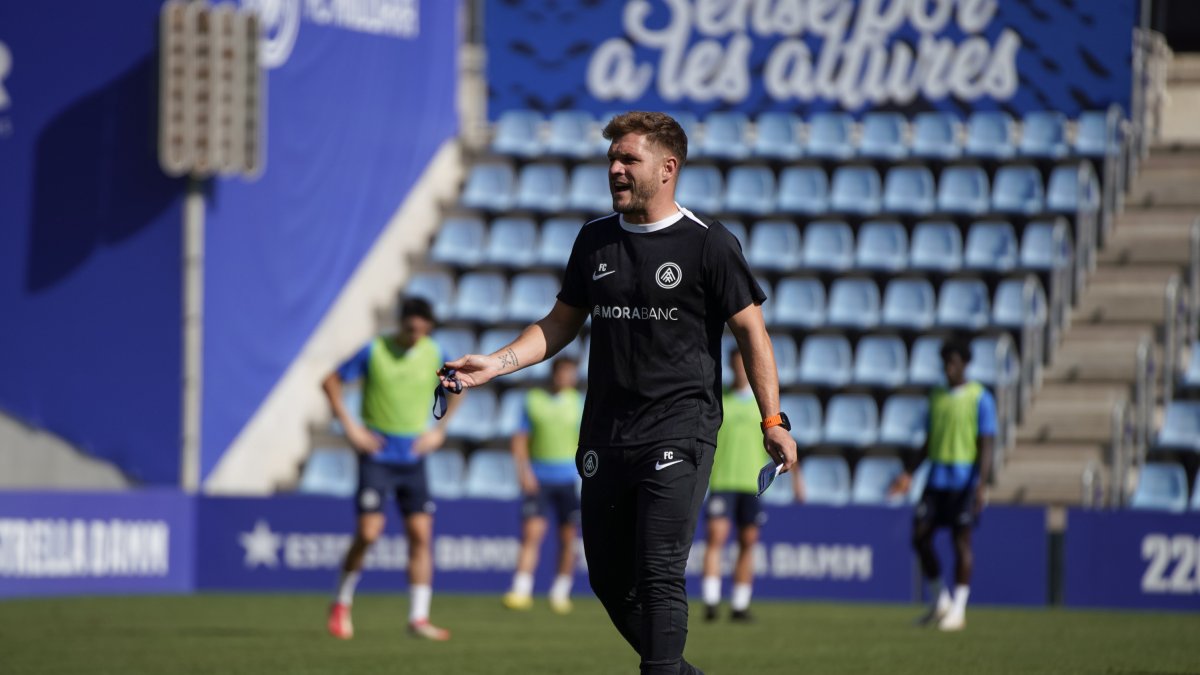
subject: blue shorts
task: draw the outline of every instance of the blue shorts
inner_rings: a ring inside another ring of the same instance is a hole
[[[922,524],[932,527],[970,528],[978,525],[978,519],[975,513],[975,487],[971,486],[961,490],[944,490],[927,487],[918,503],[914,512],[914,524]]]
[[[539,485],[538,493],[531,495],[526,495],[523,499],[521,514],[523,520],[536,517],[549,518],[552,513],[560,525],[578,525],[580,517],[580,501],[574,483],[562,484],[543,484]]]
[[[706,514],[709,519],[732,518],[739,529],[749,526],[760,526],[765,523],[767,514],[761,509],[761,502],[755,494],[729,491],[710,493],[706,507]]]
[[[355,501],[357,514],[377,513],[382,512],[386,496],[392,493],[402,516],[406,516],[417,513],[434,513],[435,507],[428,490],[424,460],[411,464],[395,464],[380,462],[363,455],[359,455],[358,472],[358,488]]]

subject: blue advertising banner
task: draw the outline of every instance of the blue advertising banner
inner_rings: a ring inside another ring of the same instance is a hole
[[[602,114],[627,109],[687,110],[798,111],[888,109],[910,112],[938,109],[961,113],[974,109],[1003,109],[1013,112],[1053,109],[1072,115],[1116,103],[1130,109],[1132,35],[1138,0],[1101,0],[1090,2],[1036,2],[1009,0],[613,0],[576,3],[548,3],[537,0],[487,0],[486,31],[490,117],[521,107],[546,112],[570,107]]]
[[[1176,514],[1121,511],[1117,512],[1072,510],[1068,514],[1064,558],[1064,599],[1067,606],[1086,607],[1141,608],[1200,610],[1200,518],[1193,514]]]
[[[194,500],[178,493],[163,491],[104,494],[0,492],[0,598],[18,596],[191,592],[194,586]]]
[[[1041,508],[1015,507],[989,507],[983,511],[978,527],[973,531],[973,571],[971,587],[971,602],[985,604],[1018,605],[1043,605],[1048,599],[1048,539],[1045,510]],[[942,530],[937,536],[935,544],[942,566],[944,582],[950,588],[954,583],[955,560],[949,530]]]

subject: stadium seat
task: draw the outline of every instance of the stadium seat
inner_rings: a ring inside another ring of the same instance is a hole
[[[800,464],[805,483],[805,502],[809,504],[841,506],[849,502],[851,483],[849,466],[844,458],[837,456],[827,456],[813,455],[805,458]]]
[[[921,166],[902,166],[890,169],[887,174],[884,186],[882,207],[885,212],[907,215],[927,215],[934,210],[936,203],[936,190],[933,174],[928,168]]]
[[[1200,474],[1198,474],[1196,480],[1193,484],[1192,493],[1191,492],[1190,510],[1194,512],[1196,511],[1200,511]]]
[[[511,281],[507,307],[505,312],[507,320],[530,324],[545,317],[554,305],[556,296],[561,286],[556,276],[543,273],[523,273],[515,276]]]
[[[564,167],[557,163],[535,163],[526,165],[519,171],[514,208],[539,212],[560,212],[567,204],[567,177]]]
[[[1200,391],[1200,341],[1196,341],[1190,347],[1190,357],[1176,389],[1180,394],[1187,396],[1196,396]]]
[[[736,166],[729,170],[727,189],[725,195],[724,208],[727,212],[760,216],[770,214],[775,209],[775,181],[774,174],[768,167],[754,166]]]
[[[785,278],[777,285],[772,303],[774,307],[772,322],[775,326],[794,328],[814,328],[824,324],[826,312],[826,297],[824,285],[818,280],[813,278]]]
[[[1006,279],[998,285],[993,304],[992,325],[1008,329],[1019,329],[1031,324],[1041,326],[1047,319],[1047,301],[1040,283],[1036,277],[1031,275],[1028,279],[1024,278]],[[1032,280],[1033,298],[1025,299],[1026,284]]]
[[[963,247],[961,231],[954,223],[943,221],[925,221],[917,224],[913,233],[909,258],[909,266],[914,269],[941,272],[954,272],[963,266]]]
[[[791,434],[801,448],[813,446],[819,443],[823,426],[823,418],[820,403],[816,396],[811,394],[785,394],[780,397],[780,408],[787,413],[792,425]]]
[[[872,445],[878,440],[878,408],[872,396],[861,394],[839,394],[832,397],[826,407],[822,440],[825,444],[860,448]]]
[[[854,149],[851,138],[853,126],[853,120],[848,114],[824,112],[815,114],[809,119],[805,150],[805,154],[809,157],[832,160],[845,160],[853,157]]]
[[[341,497],[350,497],[356,492],[358,476],[356,455],[352,450],[337,448],[317,448],[312,451],[305,463],[297,487],[297,491],[304,494],[323,495]]]
[[[945,213],[967,215],[979,215],[984,213],[990,208],[990,196],[987,175],[980,166],[951,166],[942,171],[938,186],[937,209]]]
[[[441,449],[429,455],[426,460],[425,467],[429,491],[431,496],[438,499],[456,499],[463,496],[464,488],[465,461],[461,452],[453,449]]]
[[[464,496],[471,498],[505,500],[516,500],[520,495],[520,489],[512,456],[509,451],[501,449],[481,449],[473,452],[468,459],[466,475]]]
[[[964,268],[992,272],[1007,272],[1017,267],[1019,256],[1019,247],[1015,232],[1011,224],[1004,221],[981,221],[972,224],[968,232],[964,256]]]
[[[863,330],[876,327],[880,320],[880,295],[878,285],[871,279],[842,277],[835,280],[832,285],[829,294],[826,323],[832,326]]]
[[[482,219],[474,217],[453,217],[444,221],[439,229],[429,252],[429,259],[438,264],[462,267],[474,267],[482,262],[485,251],[487,236],[487,229]]]
[[[909,365],[909,381],[910,385],[925,387],[936,386],[944,383],[945,377],[940,352],[943,343],[942,338],[935,336],[924,336],[917,339],[914,343],[910,354]]]
[[[1099,203],[1097,199],[1099,187],[1095,174],[1090,165],[1086,163],[1061,165],[1052,170],[1048,183],[1045,206],[1048,211],[1073,215],[1081,209],[1093,209],[1098,207]]]
[[[435,271],[417,273],[410,278],[403,292],[407,296],[424,298],[432,304],[437,319],[442,320],[450,317],[452,313],[452,305],[455,294],[455,286],[452,276],[445,272]]]
[[[851,494],[851,502],[856,504],[871,505],[899,505],[904,503],[904,496],[891,497],[889,493],[891,486],[904,470],[903,464],[898,457],[873,457],[863,457],[858,463],[854,473]]]
[[[694,147],[698,150],[697,156],[707,157],[725,160],[742,160],[749,156],[750,152],[746,139],[749,121],[745,114],[739,112],[720,111],[709,113],[704,120],[704,133],[702,143]]]
[[[570,186],[568,197],[568,207],[573,210],[580,211],[590,214],[605,214],[612,213],[612,200],[609,187],[607,166],[602,164],[581,164],[572,169]]]
[[[1041,175],[1036,167],[1029,165],[1007,165],[999,168],[996,173],[992,191],[992,210],[998,213],[1022,215],[1028,216],[1040,213],[1044,210],[1044,191]]]
[[[785,474],[775,480],[760,498],[763,504],[774,506],[785,506],[793,504],[795,501],[794,485],[790,476]]]
[[[486,388],[479,388],[467,393],[453,416],[449,418],[446,428],[446,438],[471,442],[482,442],[492,437],[492,426],[496,410],[496,400],[494,392]]]
[[[1019,365],[1014,351],[1009,350],[1007,361],[1002,363],[997,361],[998,349],[1000,338],[996,336],[984,336],[973,339],[971,343],[972,359],[966,370],[966,377],[979,382],[991,388],[1014,381]]]
[[[841,166],[834,170],[830,194],[830,207],[834,212],[861,215],[873,215],[879,212],[882,206],[882,185],[878,171],[868,166]]]
[[[1173,400],[1166,408],[1163,425],[1159,432],[1155,442],[1155,448],[1163,450],[1176,450],[1200,452],[1200,401],[1184,400]]]
[[[1039,270],[1054,270],[1060,265],[1069,263],[1072,252],[1067,224],[1064,220],[1039,220],[1027,224],[1022,234],[1019,263],[1021,268]],[[1060,240],[1058,250],[1054,249],[1056,237]]]
[[[518,431],[524,411],[525,401],[529,390],[524,388],[511,388],[500,396],[494,430],[494,437],[500,439],[509,439]]]
[[[918,503],[923,495],[931,468],[930,464],[927,460],[923,460],[912,473],[912,477],[907,498],[908,504],[914,504]]]
[[[907,349],[904,343],[899,337],[888,335],[869,335],[859,341],[855,350],[854,385],[887,388],[895,388],[903,385],[907,378]]]
[[[577,110],[561,110],[553,112],[549,119],[549,129],[545,147],[545,154],[574,159],[585,159],[595,152],[597,141],[593,130],[595,121],[589,112]]]
[[[696,165],[684,167],[680,174],[676,194],[678,203],[693,211],[707,214],[711,214],[721,210],[724,191],[722,174],[716,166]]]
[[[536,261],[537,247],[537,227],[532,219],[524,217],[507,216],[497,218],[491,222],[489,234],[483,262],[489,265],[521,269],[529,267]]]
[[[557,267],[565,267],[576,238],[584,223],[581,218],[561,217],[548,219],[543,223],[538,241],[538,248],[536,258],[538,264]]]
[[[943,112],[927,112],[916,115],[914,119],[911,154],[916,157],[946,161],[956,159],[961,155],[961,145],[959,141],[960,124],[954,114]]]
[[[806,227],[804,235],[802,264],[805,268],[813,270],[844,271],[853,267],[855,254],[853,232],[847,223],[840,221],[814,221]]]
[[[513,168],[508,162],[481,162],[471,167],[460,201],[464,207],[489,211],[505,211],[512,207],[514,197],[513,193],[516,180]]]
[[[786,271],[797,267],[801,258],[801,238],[799,228],[789,220],[765,220],[755,223],[750,233],[749,247],[746,254],[747,260],[754,269]]]
[[[936,317],[936,295],[932,285],[927,279],[906,278],[890,280],[885,288],[880,322],[884,326],[909,330],[927,330],[934,325]]]
[[[828,387],[843,387],[851,381],[853,364],[852,351],[849,343],[846,338],[839,335],[811,335],[804,340],[800,352],[799,370],[797,379],[800,384]]]
[[[756,131],[752,154],[761,158],[784,161],[793,161],[801,157],[803,152],[799,131],[801,124],[799,117],[792,113],[782,112],[766,112],[756,118]]]
[[[779,381],[782,386],[788,386],[795,382],[797,375],[797,350],[795,341],[790,335],[781,333],[771,333],[770,337],[774,350]]]
[[[722,218],[721,223],[737,240],[743,252],[747,251],[748,243],[748,237],[745,225],[739,220]]]
[[[908,450],[918,450],[925,444],[928,426],[928,398],[922,395],[906,394],[894,394],[884,401],[880,428],[879,443],[883,445],[895,446]]]
[[[666,111],[678,123],[685,133],[689,147],[698,147],[702,145],[704,141],[701,131],[699,120],[696,114],[690,111],[684,110]]]
[[[1092,158],[1103,158],[1114,152],[1118,144],[1116,119],[1110,120],[1110,114],[1108,110],[1082,111],[1076,121],[1076,129],[1073,145],[1074,155]]]
[[[822,214],[828,210],[828,177],[821,168],[808,166],[792,166],[781,170],[779,181],[776,210],[781,213],[809,215]]]
[[[477,339],[474,331],[469,329],[440,327],[434,330],[432,337],[441,348],[444,354],[451,360],[456,359],[464,355],[476,353]]]
[[[534,110],[521,109],[505,111],[498,120],[491,146],[492,153],[523,158],[532,158],[537,156],[543,151],[540,136],[543,119],[540,113]]]
[[[1017,152],[1013,142],[1014,120],[1008,113],[1001,111],[976,111],[971,114],[967,122],[965,149],[968,156],[990,159],[1003,160],[1012,158]]]
[[[1173,462],[1146,462],[1140,470],[1137,485],[1129,505],[1131,509],[1175,512],[1180,513],[1186,511],[1188,504],[1188,489],[1186,473],[1182,466]]]
[[[937,322],[940,327],[973,330],[981,330],[990,323],[990,300],[986,284],[980,279],[951,279],[944,282],[939,291],[937,314]]]
[[[900,113],[875,112],[865,114],[862,119],[862,131],[857,154],[866,158],[892,161],[904,158],[908,151],[905,137],[906,119]]]
[[[1066,117],[1059,111],[1034,111],[1025,114],[1022,120],[1022,129],[1019,149],[1020,155],[1042,159],[1057,159],[1067,156],[1070,151],[1066,141]]]
[[[493,323],[502,320],[507,292],[505,279],[502,275],[493,273],[470,272],[460,276],[452,314],[454,319],[484,323]]]
[[[908,264],[908,237],[904,228],[898,221],[867,221],[860,228],[858,233],[855,266],[864,270],[895,272],[905,269]]]
[[[772,286],[766,278],[761,275],[756,275],[756,281],[762,291],[767,298],[775,298]],[[775,303],[771,302],[767,302],[759,306],[762,313],[764,320],[768,325],[773,321]]]

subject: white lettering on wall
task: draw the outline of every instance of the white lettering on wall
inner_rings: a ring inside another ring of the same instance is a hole
[[[1153,594],[1191,595],[1200,591],[1200,537],[1186,534],[1179,534],[1172,536],[1160,533],[1153,533],[1145,536],[1142,541],[1141,554],[1147,565],[1141,581],[1142,593]]]
[[[54,519],[10,519],[0,519],[0,577],[35,578],[50,577],[165,577],[169,571],[170,528],[166,521]]]

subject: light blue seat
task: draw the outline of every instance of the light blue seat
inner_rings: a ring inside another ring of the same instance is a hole
[[[1034,111],[1025,114],[1022,120],[1021,140],[1019,146],[1020,155],[1045,159],[1056,159],[1066,157],[1070,151],[1066,141],[1066,117],[1059,111]]]
[[[1014,350],[1008,350],[1007,360],[1001,363],[997,359],[998,345],[1001,338],[994,336],[982,336],[971,340],[971,361],[966,370],[966,378],[975,380],[994,390],[998,385],[1005,385],[1016,380],[1019,365]]]
[[[917,450],[923,446],[927,437],[929,408],[927,396],[908,394],[894,394],[884,401],[880,428],[879,443],[883,445],[894,446],[909,450]]]
[[[939,211],[953,214],[978,215],[985,213],[990,208],[990,196],[987,175],[980,166],[951,166],[942,171],[938,186],[937,207]]]
[[[312,451],[304,465],[297,487],[297,491],[304,494],[350,497],[357,491],[357,459],[353,450],[337,448],[317,448]]]
[[[899,166],[888,171],[884,185],[882,208],[885,212],[908,215],[927,215],[934,210],[936,203],[936,190],[933,174],[928,168],[921,166]]]
[[[954,223],[946,221],[927,221],[916,224],[913,234],[909,259],[909,266],[914,269],[942,272],[952,272],[961,269],[963,262],[963,247],[961,231]]]
[[[523,158],[534,158],[542,152],[542,146],[540,136],[543,119],[541,114],[533,110],[520,109],[505,111],[498,120],[491,146],[492,153]]]
[[[477,339],[474,331],[466,328],[451,328],[439,327],[434,331],[432,336],[448,358],[453,360],[465,355],[476,353]]]
[[[1041,175],[1036,167],[1029,165],[1007,165],[999,168],[996,173],[992,191],[992,208],[996,213],[1017,214],[1026,216],[1040,214],[1044,209],[1044,191]]]
[[[589,112],[577,110],[559,110],[551,114],[549,120],[549,129],[545,146],[546,154],[574,159],[584,159],[594,154],[597,142],[594,130],[595,120]]]
[[[453,416],[449,418],[449,422],[446,427],[446,436],[450,439],[471,442],[483,442],[492,436],[492,427],[496,409],[495,393],[487,388],[478,388],[467,393]]]
[[[970,330],[981,330],[990,323],[990,298],[986,284],[980,279],[951,279],[943,283],[939,291],[937,314],[937,322],[940,327]]]
[[[800,384],[828,387],[843,387],[851,381],[853,365],[852,349],[846,338],[839,335],[811,335],[804,340],[801,349],[797,380]]]
[[[805,154],[810,157],[833,160],[845,160],[853,157],[854,149],[851,139],[853,127],[853,120],[848,114],[824,112],[815,114],[809,119],[805,150]]]
[[[893,221],[874,220],[863,223],[858,232],[855,266],[860,269],[877,271],[896,272],[905,269],[908,264],[908,237],[904,228],[899,222]]]
[[[828,177],[821,168],[809,166],[792,166],[781,170],[779,181],[776,210],[781,213],[811,215],[825,213],[828,209]]]
[[[866,158],[888,160],[892,161],[904,158],[908,152],[905,136],[907,122],[900,113],[875,112],[865,114],[862,119],[862,126],[858,154]]]
[[[1179,513],[1186,511],[1188,504],[1188,490],[1186,472],[1181,465],[1171,462],[1147,462],[1142,466],[1135,491],[1131,499],[1129,507],[1135,510],[1165,511]]]
[[[513,203],[516,179],[513,167],[507,162],[492,161],[479,163],[471,167],[460,201],[463,207],[488,211],[504,211],[510,209]]]
[[[720,222],[737,240],[744,253],[747,249],[748,245],[748,237],[745,225],[740,220],[732,219],[722,218]]]
[[[893,388],[902,386],[907,378],[907,349],[904,343],[899,337],[888,335],[869,335],[860,340],[855,351],[854,384],[872,387]]]
[[[796,268],[801,258],[801,238],[799,229],[793,222],[784,220],[766,220],[755,223],[751,230],[746,259],[754,269],[786,271]]]
[[[585,222],[580,218],[564,217],[550,218],[543,223],[538,241],[536,260],[538,264],[559,267],[565,267],[576,238]]]
[[[480,337],[479,344],[479,354],[490,354],[495,353],[514,340],[520,335],[521,329],[513,328],[498,328],[486,330]],[[510,383],[523,383],[531,381],[544,381],[550,377],[551,369],[551,363],[548,359],[505,376],[506,380]]]
[[[1039,220],[1027,224],[1022,235],[1020,251],[1020,267],[1027,269],[1042,270],[1052,270],[1063,264],[1068,264],[1072,253],[1071,238],[1067,222],[1061,218],[1054,220]],[[1059,248],[1055,249],[1055,237],[1060,239]]]
[[[1025,298],[1026,278],[1006,279],[998,285],[993,304],[992,326],[1008,329],[1019,329],[1029,325],[1043,326],[1047,318],[1047,301],[1040,282],[1036,277],[1031,275],[1029,279],[1033,285],[1032,298]]]
[[[697,147],[703,144],[704,140],[702,136],[699,119],[695,113],[686,110],[666,111],[680,126],[683,130],[687,138],[688,143],[688,147]]]
[[[724,210],[728,212],[760,216],[769,214],[774,211],[776,199],[774,174],[768,167],[735,166],[729,171],[727,189],[725,195]]]
[[[500,396],[494,430],[494,438],[505,439],[511,438],[519,429],[524,412],[525,401],[529,390],[525,388],[513,388],[508,390]]]
[[[913,122],[913,132],[911,154],[916,157],[946,161],[956,159],[961,155],[962,148],[959,138],[960,124],[953,114],[945,112],[927,112],[916,115]]]
[[[964,257],[964,268],[994,272],[1006,272],[1016,268],[1019,261],[1019,247],[1014,228],[1010,223],[1003,221],[981,221],[972,224],[968,232]]]
[[[826,321],[828,325],[861,330],[873,328],[879,324],[881,303],[879,288],[872,279],[842,277],[835,280],[831,287],[829,295]]]
[[[501,500],[515,500],[521,495],[514,462],[511,453],[502,449],[481,449],[473,452],[468,459],[466,475],[464,496],[471,498]]]
[[[410,278],[403,293],[407,296],[424,298],[432,304],[436,318],[445,319],[451,316],[453,303],[455,295],[455,286],[452,276],[446,272],[436,271],[420,272]]]
[[[850,471],[846,460],[839,456],[827,456],[813,455],[805,458],[801,463],[801,467],[805,485],[805,502],[809,504],[841,506],[850,502],[851,484]]]
[[[803,152],[799,131],[801,127],[800,117],[792,113],[782,112],[767,112],[757,116],[755,139],[753,147],[753,154],[758,157],[784,161],[793,161],[802,156]]]
[[[1098,199],[1099,189],[1097,178],[1090,164],[1085,162],[1077,165],[1061,165],[1052,170],[1048,183],[1046,194],[1046,210],[1059,213],[1075,214],[1082,209],[1096,209],[1099,205]]]
[[[470,272],[460,276],[452,314],[455,319],[485,323],[494,323],[502,319],[507,296],[507,285],[503,276],[495,273]]]
[[[909,361],[909,383],[914,386],[929,387],[944,384],[945,378],[940,352],[943,343],[942,338],[935,336],[922,336],[914,342]]]
[[[686,167],[681,171],[676,194],[678,202],[688,209],[705,213],[713,213],[721,210],[724,191],[722,174],[716,166],[697,166],[693,165]]]
[[[820,403],[816,396],[812,394],[785,394],[780,397],[780,408],[787,413],[792,425],[791,434],[801,448],[817,445],[820,441],[823,425],[823,418]]]
[[[1117,123],[1119,115],[1106,110],[1082,111],[1076,121],[1076,129],[1073,145],[1074,155],[1091,158],[1103,158],[1115,151],[1118,146],[1118,128]]]
[[[431,261],[439,264],[464,267],[475,267],[483,261],[487,238],[487,229],[482,219],[475,217],[452,217],[444,221],[438,231],[430,250],[429,257]]]
[[[791,476],[784,474],[774,480],[770,487],[764,492],[760,499],[763,504],[774,506],[787,506],[795,503],[795,496],[794,487]]]
[[[826,297],[824,285],[816,278],[784,278],[776,287],[774,301],[773,325],[792,328],[814,328],[824,324],[826,312]]]
[[[927,330],[934,325],[936,318],[936,296],[933,286],[926,278],[902,278],[890,280],[885,288],[880,323],[885,326],[909,330]]]
[[[771,333],[770,337],[774,350],[779,381],[782,386],[787,386],[795,383],[797,375],[797,349],[795,340],[789,334],[779,333]]]
[[[564,167],[557,163],[535,163],[526,165],[519,173],[514,208],[542,212],[559,212],[567,205],[567,176]]]
[[[709,157],[726,160],[742,160],[750,155],[750,148],[746,141],[749,120],[744,113],[727,111],[710,112],[704,119],[704,134],[702,142],[697,147],[697,156]]]
[[[834,212],[862,215],[873,215],[879,212],[882,206],[882,185],[879,173],[871,166],[841,166],[834,171],[830,193],[830,207]]]
[[[965,150],[968,156],[1001,160],[1013,158],[1017,152],[1012,139],[1015,125],[1013,118],[1008,113],[1001,111],[976,111],[969,116],[967,124]]]
[[[531,218],[507,216],[494,219],[491,223],[487,246],[485,250],[484,262],[490,265],[512,268],[527,268],[536,262],[537,246],[537,226]]]
[[[506,320],[527,323],[531,323],[541,319],[549,313],[555,302],[556,295],[560,289],[560,283],[555,275],[540,273],[523,273],[515,276],[511,282],[506,313]]]
[[[840,221],[822,221],[813,221],[806,227],[804,235],[802,263],[805,268],[815,270],[844,271],[854,266],[855,249],[853,232],[847,223]]]
[[[775,298],[773,287],[767,279],[767,278],[761,275],[756,275],[756,282],[767,298]],[[775,303],[771,302],[767,302],[759,306],[765,322],[769,325],[773,322]]]
[[[1200,474],[1198,474],[1196,480],[1193,485],[1190,507],[1191,511],[1200,511]]]
[[[568,199],[568,206],[573,210],[580,211],[590,214],[606,214],[612,212],[612,201],[608,178],[608,167],[601,164],[582,164],[575,167],[572,171]]]
[[[1193,394],[1200,392],[1200,340],[1191,345],[1189,361],[1180,380],[1177,390],[1186,395]]]
[[[903,471],[903,464],[899,458],[871,456],[863,458],[858,462],[854,473],[851,494],[851,503],[870,505],[902,505],[905,501],[904,496],[893,497],[889,495],[891,486]]]
[[[910,505],[917,504],[923,496],[931,468],[928,460],[923,460],[913,472],[909,490],[907,500]]]
[[[1200,401],[1186,400],[1174,400],[1166,408],[1163,425],[1156,438],[1155,447],[1160,449],[1169,450],[1200,451]]]
[[[432,497],[439,499],[456,499],[462,497],[464,492],[465,472],[465,459],[460,451],[452,449],[442,449],[434,452],[428,456],[425,462],[425,468],[429,491]]]

